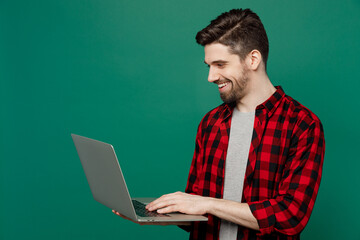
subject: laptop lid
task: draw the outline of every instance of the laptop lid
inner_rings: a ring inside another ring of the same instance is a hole
[[[130,195],[128,190],[117,158],[113,146],[109,144],[74,134],[71,134],[81,162],[94,199],[104,205],[121,213],[127,217],[136,221],[137,219]]]

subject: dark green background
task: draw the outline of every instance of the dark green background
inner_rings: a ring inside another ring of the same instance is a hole
[[[359,80],[360,4],[359,0],[333,1],[225,1],[177,1],[173,0],[153,1],[72,1],[22,1],[0,0],[0,102],[1,110],[0,149],[1,205],[0,239],[167,239],[187,239],[187,233],[173,226],[142,226],[126,221],[111,213],[109,209],[93,200],[70,134],[75,133],[114,144],[133,197],[150,197],[184,189],[193,152],[197,125],[206,112],[221,103],[216,86],[207,82],[207,68],[203,62],[203,48],[195,43],[196,32],[206,26],[211,19],[232,8],[249,7],[260,16],[268,33],[270,47],[268,74],[274,85],[281,85],[288,94],[312,110],[322,121],[325,130],[326,150],[322,183],[312,216],[302,235],[303,239],[360,239],[359,226],[359,132]]]

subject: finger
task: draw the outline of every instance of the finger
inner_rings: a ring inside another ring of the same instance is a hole
[[[155,205],[159,202],[162,201],[165,195],[162,196],[156,199],[148,204],[147,204],[145,208],[149,210],[149,208]]]
[[[164,208],[158,209],[157,212],[163,214],[174,212],[178,211],[176,209],[176,205],[172,205],[168,206]]]
[[[148,205],[147,208],[149,211],[152,211],[169,206],[169,205],[173,205],[178,203],[184,201],[189,194],[184,193],[180,192],[177,192],[173,193],[164,195],[151,203],[151,204]]]
[[[115,214],[123,218],[128,219],[127,217],[116,211],[114,211]]]
[[[169,193],[171,194],[167,194],[163,195],[147,205],[146,204],[146,209],[147,209],[151,211],[155,210],[154,206],[156,206],[161,203],[163,202],[174,198],[174,194],[176,193]],[[150,210],[151,208],[153,210]]]
[[[164,200],[155,204],[151,206],[150,206],[148,210],[151,211],[152,211],[163,208],[168,207],[168,206],[176,204],[178,201],[178,200],[174,198],[170,198],[172,199]]]

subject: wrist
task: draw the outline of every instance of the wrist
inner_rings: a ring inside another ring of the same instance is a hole
[[[207,214],[212,214],[213,216],[214,210],[218,201],[218,199],[209,197],[208,198],[206,206],[206,210],[205,208]]]

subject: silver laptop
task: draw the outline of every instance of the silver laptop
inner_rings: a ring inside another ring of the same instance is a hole
[[[203,221],[207,221],[207,217],[200,215],[189,215],[180,213],[158,214],[155,212],[148,212],[144,206],[156,198],[131,198],[115,152],[113,146],[109,144],[92,139],[73,134],[71,134],[92,193],[95,200],[108,207],[137,222],[180,222]]]

